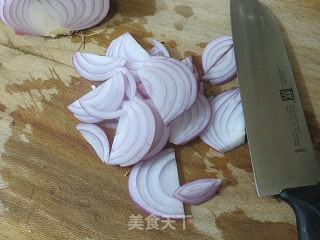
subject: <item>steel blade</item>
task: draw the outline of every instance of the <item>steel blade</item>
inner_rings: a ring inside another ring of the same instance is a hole
[[[281,190],[294,187],[316,184],[320,181],[320,172],[298,93],[282,35],[277,20],[268,8],[256,0],[231,0],[231,14],[232,30],[240,89],[245,117],[248,140],[255,179],[259,196],[279,194]]]

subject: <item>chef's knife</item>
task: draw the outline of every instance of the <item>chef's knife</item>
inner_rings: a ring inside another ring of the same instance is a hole
[[[231,0],[231,14],[232,30],[237,68],[250,152],[258,195],[263,196],[280,194],[280,197],[291,205],[296,214],[299,240],[320,240],[320,184],[320,171],[313,148],[312,143],[289,61],[281,31],[276,18],[268,8],[256,0]]]

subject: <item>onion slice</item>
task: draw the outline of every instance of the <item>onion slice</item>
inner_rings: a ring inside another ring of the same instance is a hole
[[[123,59],[127,60],[132,63],[139,62],[144,62],[148,60],[150,56],[149,55],[146,50],[144,50],[136,40],[132,37],[130,33],[126,32],[117,38],[112,41],[108,48],[106,52],[106,56],[110,57]]]
[[[155,119],[153,114],[149,106],[142,100],[135,96],[131,101],[126,102],[124,107],[125,111],[123,115],[120,117],[111,150],[110,157],[108,164],[113,165],[128,166],[136,163],[142,159],[147,153],[150,149],[155,135]]]
[[[202,55],[202,64],[204,75],[201,80],[210,82],[215,85],[220,85],[228,82],[232,80],[236,77],[236,65],[233,45],[232,36],[223,36],[215,39],[206,46]]]
[[[103,130],[97,126],[93,124],[86,124],[82,123],[82,124],[75,125],[77,129],[93,148],[99,157],[104,163],[108,162],[110,149],[109,144],[108,138]]]
[[[190,56],[182,60],[181,61],[181,62],[187,65],[192,71],[194,75],[198,82],[200,82],[200,77],[198,72],[194,64],[192,56]]]
[[[144,100],[148,105],[152,111],[155,118],[155,135],[150,149],[148,153],[144,156],[143,160],[145,160],[153,157],[160,152],[164,148],[168,141],[170,132],[170,128],[166,125],[164,123],[160,115],[154,105],[150,99],[146,99],[148,100]]]
[[[124,67],[127,61],[123,59],[119,59],[110,57],[91,54],[79,52],[75,52],[73,56],[73,64],[75,68],[79,75],[89,80],[94,81],[104,81],[114,76],[119,71],[118,67]]]
[[[80,1],[74,0],[3,0],[0,3],[0,16],[4,23],[11,27],[15,32],[28,34],[29,35],[38,35],[55,37],[59,35],[66,35],[76,31],[89,28],[96,25],[104,19],[109,10],[110,4],[109,0],[82,0]]]
[[[191,70],[186,65],[175,59],[161,56],[150,57],[150,58],[138,71],[139,77],[148,94],[150,97],[165,123],[168,124],[182,113],[191,107],[195,100],[197,95],[197,82]]]
[[[221,180],[219,179],[209,178],[205,178],[203,179],[199,179],[186,183],[181,186],[174,192],[173,196],[177,199],[187,204],[197,205],[206,202],[211,199],[215,196],[218,190],[221,185]]]
[[[150,50],[149,54],[151,55],[149,56],[163,56],[170,57],[170,55],[167,48],[160,42],[156,41],[157,40],[152,40],[151,42],[154,47]]]
[[[75,114],[75,117],[84,122],[91,123],[95,123],[100,122],[105,119],[103,116],[98,116],[98,114],[92,113],[92,108],[100,112],[106,113],[113,112],[119,110],[122,103],[123,103],[125,88],[124,84],[125,79],[122,73],[119,73],[112,78],[93,90],[67,107],[71,112]]]
[[[207,99],[203,94],[199,92],[196,100],[189,110],[183,113],[170,124],[170,142],[174,144],[185,144],[189,142],[199,136],[208,125],[211,115],[211,108],[209,103]]]
[[[210,100],[211,109],[212,109],[211,115],[211,119],[208,126],[200,136],[203,141],[211,147],[216,150],[223,153],[231,150],[245,143],[245,127],[244,116],[241,101],[240,93],[239,88],[237,88],[218,95]]]
[[[176,199],[172,196],[175,190],[180,187],[177,167],[175,157],[174,149],[166,149],[147,161],[142,161],[136,164],[132,169],[129,178],[128,186],[130,195],[134,203],[142,210],[148,214],[152,214],[159,218],[184,219],[184,210],[182,202]]]

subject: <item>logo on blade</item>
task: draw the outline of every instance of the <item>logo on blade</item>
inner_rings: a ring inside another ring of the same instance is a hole
[[[281,97],[282,101],[284,101],[295,100],[294,93],[293,94],[293,89],[289,88],[291,89],[281,89],[280,92]]]

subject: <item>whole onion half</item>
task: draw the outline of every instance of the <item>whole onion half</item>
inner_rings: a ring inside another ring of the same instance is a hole
[[[31,0],[0,0],[0,16],[4,23],[11,27],[15,32],[30,35],[35,35],[56,37],[58,35],[67,35],[75,31],[89,28],[98,24],[105,18],[109,10],[110,5],[109,0]]]
[[[130,101],[126,102],[124,107],[125,111],[121,116],[119,120],[111,150],[110,157],[108,164],[113,165],[127,166],[132,165],[136,163],[142,159],[149,151],[152,145],[154,139],[155,133],[155,119],[152,111],[148,105],[144,101],[137,97],[135,97]]]
[[[197,93],[197,81],[191,70],[186,65],[175,59],[161,56],[154,56],[144,63],[142,67],[138,71],[139,77],[147,93],[150,97],[165,123],[168,124],[182,113],[190,108],[196,99]]]
[[[236,71],[236,65],[233,45],[232,36],[223,36],[215,39],[206,46],[202,55],[202,64],[204,75],[201,80],[210,82],[215,85],[220,85],[228,82],[232,80],[236,77],[237,72]]]
[[[209,100],[212,110],[211,115],[211,119],[208,126],[200,136],[203,141],[211,147],[216,150],[223,153],[231,150],[245,143],[245,127],[244,116],[241,101],[240,93],[239,88],[223,93]]]
[[[97,126],[93,124],[85,124],[84,123],[76,125],[76,127],[81,134],[85,138],[95,151],[99,157],[104,163],[108,162],[110,149],[108,139],[105,133],[102,129]]]
[[[209,103],[207,99],[203,94],[199,92],[196,100],[189,110],[183,113],[170,124],[170,142],[174,144],[185,144],[189,142],[199,136],[207,126],[209,122],[211,115],[211,108]]]
[[[128,186],[130,195],[134,203],[145,212],[148,214],[152,214],[159,218],[163,218],[180,219],[184,218],[184,212],[183,203],[173,197],[173,193],[180,187],[178,173],[175,156],[174,149],[166,149],[147,161],[142,161],[136,164],[132,169],[129,177]]]
[[[98,111],[105,114],[112,113],[119,111],[124,98],[125,88],[125,79],[122,73],[117,73],[114,77],[100,85],[98,88],[96,88],[70,105],[69,104],[68,108],[74,115],[77,118],[81,121],[89,123],[95,123],[100,122],[108,118],[101,117],[94,113]],[[116,118],[116,116],[111,118]]]
[[[221,184],[221,180],[219,179],[209,178],[205,178],[203,179],[199,179],[186,183],[181,186],[174,192],[173,196],[177,199],[183,202],[188,204],[197,205],[206,202],[215,196]]]

